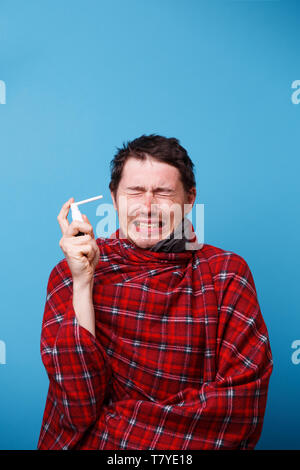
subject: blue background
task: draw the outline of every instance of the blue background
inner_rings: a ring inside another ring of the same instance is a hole
[[[73,195],[76,201],[103,193],[105,202],[110,202],[109,184],[109,162],[119,145],[144,133],[155,133],[178,138],[195,163],[198,195],[196,202],[205,204],[205,242],[240,254],[248,263],[254,278],[261,308],[269,333],[274,361],[263,431],[257,449],[299,449],[299,410],[300,366],[292,363],[292,341],[300,339],[299,300],[299,142],[300,106],[291,102],[291,83],[299,78],[300,5],[298,1],[107,0],[51,0],[0,0],[0,79],[6,82],[6,104],[0,106],[1,196],[1,294],[0,339],[6,343],[6,364],[0,365],[0,449],[36,449],[48,387],[48,379],[40,357],[39,343],[47,282],[51,269],[64,256],[58,244],[61,234],[56,218],[62,204]],[[96,215],[96,203],[90,203],[84,210],[95,228],[99,219]]]

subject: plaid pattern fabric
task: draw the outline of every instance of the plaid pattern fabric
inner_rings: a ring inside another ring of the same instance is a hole
[[[266,403],[268,386],[273,364],[267,329],[260,310],[253,278],[246,261],[237,254],[206,244],[199,250],[180,253],[161,253],[140,249],[127,240],[97,238],[101,258],[94,275],[93,297],[96,319],[96,338],[87,330],[78,324],[72,304],[72,277],[66,259],[61,260],[53,269],[49,277],[41,338],[41,357],[49,378],[49,388],[37,449],[104,449],[108,450],[139,449],[254,449],[261,433]]]

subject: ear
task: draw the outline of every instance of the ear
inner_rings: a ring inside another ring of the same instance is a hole
[[[196,197],[196,188],[194,187],[192,188],[191,188],[187,194],[187,203],[192,205],[193,207]]]
[[[111,191],[110,190],[112,200],[113,202],[114,209],[117,211],[117,206],[115,197],[113,192]]]
[[[191,211],[193,207],[196,197],[196,188],[193,188],[187,192],[185,192],[184,214],[184,216],[187,216]]]

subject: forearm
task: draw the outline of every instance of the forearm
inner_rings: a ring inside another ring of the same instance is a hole
[[[61,416],[59,427],[65,430],[72,428],[79,432],[84,431],[98,419],[106,393],[111,373],[109,362],[104,350],[95,336],[78,322],[72,302],[72,297],[65,305],[66,309],[63,320],[60,324],[52,350],[46,346],[48,358],[44,357],[44,362],[50,381],[50,401],[54,401],[58,412]]]
[[[79,324],[86,329],[95,337],[95,314],[93,302],[93,282],[89,284],[82,285],[77,282],[73,282],[73,307]]]

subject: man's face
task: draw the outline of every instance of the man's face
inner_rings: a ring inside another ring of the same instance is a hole
[[[188,195],[184,189],[178,169],[168,164],[156,160],[148,156],[144,161],[133,157],[128,158],[123,168],[122,176],[117,190],[116,197],[111,193],[115,209],[118,213],[120,228],[125,237],[141,248],[148,249],[159,241],[168,237],[181,221],[186,213],[190,211],[196,196],[195,187]],[[191,207],[183,206],[190,203]]]

